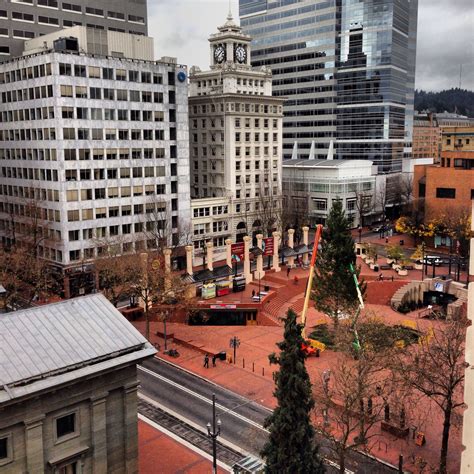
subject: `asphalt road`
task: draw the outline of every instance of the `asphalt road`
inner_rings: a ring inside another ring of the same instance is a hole
[[[222,422],[220,440],[239,448],[243,451],[258,456],[269,432],[263,428],[264,421],[271,411],[258,403],[258,400],[250,400],[219,386],[195,376],[172,365],[158,359],[154,359],[145,362],[139,368],[140,394],[148,399],[158,403],[164,410],[168,410],[198,428],[202,426],[202,431],[206,433],[206,424],[212,420],[212,394],[216,395],[216,401],[217,413]],[[361,453],[354,452],[349,455],[346,464],[346,473],[375,474],[395,473],[397,470]],[[327,440],[320,437],[320,451],[327,459],[334,459],[334,455]],[[337,472],[337,466],[332,462],[328,469],[328,473]]]

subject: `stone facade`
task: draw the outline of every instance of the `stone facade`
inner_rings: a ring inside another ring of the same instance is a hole
[[[271,72],[266,68],[251,68],[250,63],[250,36],[243,34],[230,15],[226,23],[218,28],[219,32],[210,36],[211,69],[205,72],[194,66],[190,74],[190,95],[189,102],[190,136],[191,196],[193,200],[221,198],[228,203],[228,225],[225,232],[210,233],[207,237],[211,239],[218,238],[222,246],[227,237],[240,242],[246,234],[253,235],[256,245],[256,235],[267,228],[273,228],[274,224],[263,223],[262,210],[268,202],[275,206],[274,215],[281,204],[282,105],[283,99],[272,97]],[[196,222],[195,235],[195,248],[201,248],[201,222]]]
[[[12,445],[12,461],[4,464],[0,461],[0,472],[7,474],[16,474],[23,471],[33,474],[62,472],[60,468],[77,463],[75,472],[83,474],[112,472],[121,473],[138,473],[137,416],[137,379],[136,366],[131,366],[114,372],[104,372],[98,376],[79,380],[65,385],[59,389],[19,403],[2,404],[2,415],[0,419],[0,439],[7,435]],[[69,414],[75,414],[76,424],[74,433],[57,438],[56,419]]]

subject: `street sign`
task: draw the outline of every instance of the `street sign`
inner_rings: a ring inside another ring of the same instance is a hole
[[[263,248],[262,248],[264,257],[265,256],[272,256],[274,253],[274,237],[264,238],[262,244]]]

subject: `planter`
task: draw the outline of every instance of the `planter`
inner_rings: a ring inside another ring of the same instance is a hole
[[[421,264],[415,263],[414,268],[417,270],[423,270],[423,265]]]
[[[393,259],[387,258],[386,261],[388,265],[391,265],[394,261]]]
[[[398,427],[388,422],[384,421],[381,422],[381,427],[382,431],[385,431],[397,437],[398,438],[406,438],[409,434],[409,429],[408,427],[404,428]]]
[[[366,258],[365,261],[366,264],[369,265],[374,263],[373,259],[371,258]]]
[[[398,275],[401,276],[407,276],[408,274],[408,270],[404,269],[399,269],[398,271]]]

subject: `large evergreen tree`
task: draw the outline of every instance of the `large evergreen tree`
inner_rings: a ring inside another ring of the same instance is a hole
[[[269,439],[262,451],[262,456],[266,461],[266,472],[282,474],[317,474],[325,472],[314,438],[314,430],[310,421],[310,413],[314,405],[309,377],[305,367],[305,353],[300,349],[303,342],[301,334],[302,326],[296,322],[296,314],[289,309],[285,323],[284,340],[277,344],[281,351],[279,356],[272,354],[269,361],[279,365],[280,369],[274,376],[276,387],[274,394],[279,404],[271,416],[266,420],[265,425],[270,431]]]
[[[350,224],[344,212],[341,201],[337,200],[333,204],[322,234],[321,247],[316,260],[312,297],[315,302],[315,307],[332,318],[336,327],[340,316],[345,313],[352,313],[358,304],[357,294],[354,279],[350,267],[351,263],[358,274],[359,270],[355,266],[356,259],[353,240],[350,230]],[[361,292],[365,291],[365,285],[361,283]]]

